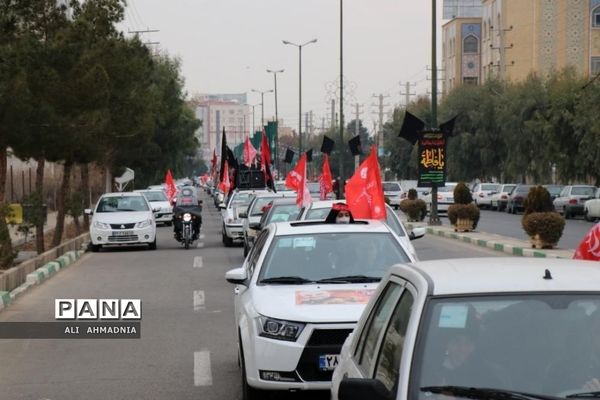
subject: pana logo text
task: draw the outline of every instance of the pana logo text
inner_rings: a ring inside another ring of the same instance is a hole
[[[141,299],[55,299],[55,319],[74,320],[141,320],[142,316]]]

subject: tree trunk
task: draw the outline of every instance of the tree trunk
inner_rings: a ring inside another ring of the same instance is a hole
[[[64,231],[66,202],[67,197],[70,192],[70,180],[72,168],[72,163],[65,163],[64,168],[62,182],[60,190],[58,194],[57,203],[57,220],[52,243],[52,247],[56,247],[60,245],[63,235]]]
[[[74,225],[75,225],[76,234],[77,236],[81,235],[81,225],[79,220],[79,216],[77,215],[78,216],[73,216]]]
[[[6,177],[7,173],[7,147],[0,147],[0,268],[9,268],[11,265],[14,257],[11,238],[5,219],[7,214],[8,208],[7,210],[8,205],[5,200]]]
[[[44,188],[43,181],[44,183],[45,160],[44,158],[40,158],[37,162],[35,189],[41,200],[42,204],[46,203],[45,202],[44,197]],[[36,249],[38,254],[42,254],[45,250],[44,235],[44,224],[43,219],[40,219],[36,225]]]
[[[90,207],[90,193],[89,170],[89,164],[82,164],[81,167],[81,180],[83,208],[84,210]],[[84,228],[87,232],[89,229],[89,216],[84,213],[83,216]]]

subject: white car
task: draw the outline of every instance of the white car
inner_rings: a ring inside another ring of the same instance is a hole
[[[341,352],[339,364],[333,375],[331,396],[333,400],[378,399],[418,400],[437,399],[517,399],[597,398],[592,385],[598,375],[598,369],[593,366],[600,349],[598,334],[600,327],[600,270],[595,262],[559,259],[509,258],[439,260],[392,267],[366,308],[354,332],[346,340]]]
[[[239,214],[243,224],[244,256],[246,256],[253,245],[258,231],[250,228],[251,224],[259,223],[264,212],[263,208],[269,204],[273,199],[285,197],[286,193],[290,196],[289,192],[280,193],[268,192],[270,193],[258,194],[253,197],[246,211]]]
[[[509,198],[511,191],[518,185],[514,184],[501,184],[497,191],[491,194],[490,201],[490,208],[493,210],[504,211],[508,203]]]
[[[386,204],[386,218],[385,222],[399,238],[403,245],[406,251],[410,253],[415,259],[418,259],[415,249],[411,242],[424,236],[426,232],[426,228],[415,228],[409,233],[398,216],[390,206]],[[342,202],[339,200],[326,200],[324,201],[317,201],[312,203],[307,207],[303,208],[300,212],[298,220],[324,220],[330,212],[332,205],[338,202]]]
[[[474,186],[472,193],[472,196],[476,205],[481,208],[490,208],[491,206],[492,195],[500,189],[500,185],[495,183],[479,183]]]
[[[173,206],[168,200],[163,190],[137,190],[134,192],[139,192],[143,194],[146,198],[150,204],[152,208],[157,210],[159,210],[155,212],[155,219],[156,223],[163,223],[168,226],[172,226],[173,214]]]
[[[263,399],[261,390],[329,390],[331,377],[342,343],[351,331],[380,280],[393,263],[413,260],[387,225],[377,221],[368,220],[350,224],[330,224],[305,221],[270,223],[259,235],[253,248],[242,266],[226,273],[227,281],[236,285],[234,292],[235,319],[242,373],[243,399]]]
[[[382,187],[385,195],[389,200],[389,204],[396,209],[398,209],[402,198],[403,191],[401,186],[399,182],[393,181],[382,181]]]
[[[223,222],[222,227],[222,242],[227,247],[231,247],[235,241],[243,241],[244,237],[243,230],[243,221],[239,214],[246,212],[248,206],[255,195],[259,194],[272,193],[267,190],[235,190],[230,193],[224,203],[219,203],[219,208],[221,212]]]
[[[154,215],[154,211],[142,193],[134,192],[122,192],[118,193],[109,193],[101,196],[94,210],[86,208],[85,213],[92,216],[90,227],[90,236],[91,240],[90,247],[91,251],[99,251],[103,246],[112,245],[132,245],[147,244],[151,250],[156,250],[156,223]]]
[[[588,200],[584,203],[584,216],[585,220],[590,221],[594,221],[600,218],[600,189],[598,189],[594,199]]]
[[[438,208],[438,213],[447,213],[448,207],[454,203],[454,190],[457,184],[458,183],[452,182],[446,182],[445,186],[436,188],[438,192],[437,196]],[[426,195],[424,195],[422,199],[427,203],[427,211],[431,213],[432,195],[431,191]]]

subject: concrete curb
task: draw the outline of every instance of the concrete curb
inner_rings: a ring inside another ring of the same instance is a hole
[[[70,251],[54,260],[47,263],[26,276],[26,282],[10,292],[0,292],[0,309],[5,307],[22,294],[33,287],[42,283],[57,273],[62,269],[72,264],[86,252],[82,250],[77,250],[75,251]]]
[[[435,227],[425,227],[428,234],[434,235],[459,241],[481,247],[505,253],[509,255],[540,258],[572,258],[572,256],[567,257],[566,255],[573,252],[562,251],[564,254],[557,254],[561,251],[551,250],[534,249],[523,246],[516,246],[505,242],[515,240],[511,238],[506,238],[509,240],[503,241],[501,237],[495,240],[478,237],[477,232],[461,233],[451,231],[447,229],[442,229]],[[408,223],[406,226],[409,230],[420,226]]]

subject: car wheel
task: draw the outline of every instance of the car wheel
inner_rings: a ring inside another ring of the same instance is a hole
[[[513,204],[513,207],[511,209],[511,213],[516,215],[517,214],[517,210],[515,206]]]
[[[233,245],[233,239],[229,238],[226,234],[224,230],[223,231],[222,236],[222,240],[225,247],[232,247]]]
[[[157,249],[156,236],[154,240],[154,241],[149,244],[149,250],[155,250]]]
[[[567,209],[569,208],[564,207],[564,217],[565,219],[569,219],[571,218],[571,214],[569,210]]]
[[[595,219],[589,216],[589,212],[586,208],[584,211],[584,219],[588,222],[594,222]]]
[[[172,222],[168,221],[170,222],[166,222],[165,225],[169,227],[172,226]]]
[[[240,337],[240,345],[239,349],[240,357],[241,368],[242,388],[242,400],[259,400],[263,398],[261,390],[251,387],[248,383],[246,378],[247,374],[246,375],[245,361],[242,343]]]
[[[88,246],[89,250],[92,252],[99,252],[102,246],[100,245],[96,245],[91,242],[90,242]]]
[[[399,208],[399,206],[398,205],[394,205],[394,210],[398,210]]]

